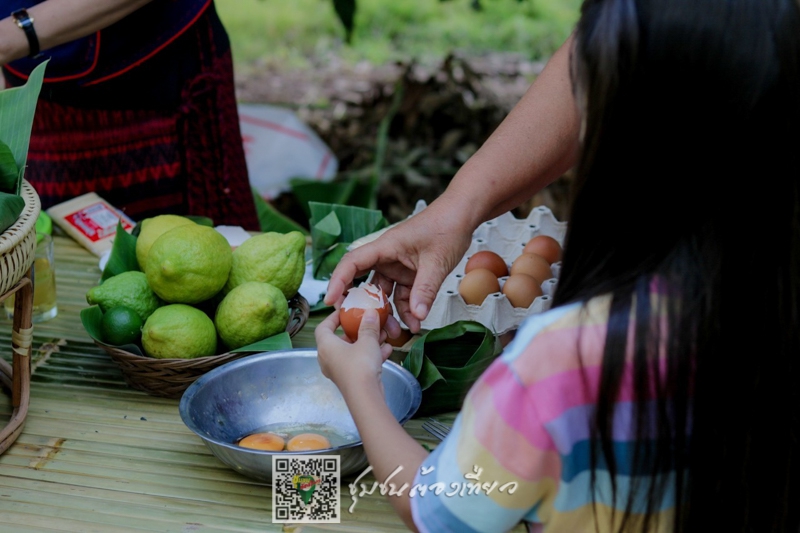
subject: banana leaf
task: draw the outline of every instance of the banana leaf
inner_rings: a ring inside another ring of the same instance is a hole
[[[19,168],[16,163],[14,155],[10,147],[0,140],[0,192],[13,193],[17,188],[17,182],[19,178]]]
[[[204,216],[194,215],[182,215],[199,225],[211,227],[214,227],[214,223],[212,219],[208,217]]]
[[[351,206],[316,202],[308,202],[311,214],[310,222],[312,242],[313,275],[315,279],[323,280],[328,279],[341,258],[347,251],[347,246],[357,239],[386,227],[388,223],[380,211]]]
[[[285,331],[273,336],[263,339],[252,344],[247,345],[231,351],[232,352],[261,352],[281,350],[291,349],[292,345],[291,338],[288,332]]]
[[[0,139],[10,150],[17,168],[16,180],[3,179],[0,190],[14,194],[19,194],[26,164],[32,125],[45,70],[48,60],[35,68],[30,75],[25,85],[0,91]],[[4,172],[10,171],[10,166],[3,162]]]
[[[135,251],[136,247],[137,237],[127,232],[119,221],[118,224],[116,234],[108,261],[102,273],[101,282],[109,278],[121,273],[133,270],[137,271],[140,270]]]
[[[0,233],[3,233],[4,231],[15,223],[24,209],[25,205],[23,198],[17,195],[4,192],[0,192]]]
[[[300,206],[303,210],[308,218],[311,218],[311,213],[309,205],[312,202],[317,202],[346,205],[354,205],[358,207],[367,207],[367,204],[359,204],[352,201],[353,193],[360,181],[356,178],[352,178],[340,181],[322,182],[318,180],[303,178],[292,178],[290,182],[292,193]]]
[[[471,321],[460,321],[449,325],[429,331],[413,344],[408,355],[403,361],[402,366],[408,370],[417,378],[423,392],[421,405],[415,416],[427,416],[459,410],[468,391],[478,378],[501,352],[501,345],[490,329],[477,322]]]
[[[102,311],[99,306],[95,305],[80,310],[80,318],[84,328],[91,338],[100,344],[106,346],[115,346],[104,342],[101,329],[101,323],[103,315]],[[135,344],[128,344],[116,347],[136,355],[145,356],[141,347]]]
[[[292,231],[298,231],[308,236],[308,230],[280,212],[269,203],[261,197],[259,193],[253,189],[253,195],[260,226],[261,232],[269,232],[288,233]]]

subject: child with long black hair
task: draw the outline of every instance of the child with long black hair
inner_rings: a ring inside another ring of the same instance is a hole
[[[800,526],[800,371],[800,6],[793,0],[586,0],[570,47],[574,94],[581,120],[577,178],[561,272],[552,310],[525,320],[512,343],[472,388],[451,433],[430,456],[397,424],[381,400],[380,369],[391,348],[383,344],[375,313],[367,313],[356,344],[336,337],[336,312],[316,329],[322,371],[337,383],[351,410],[378,480],[403,466],[392,482],[430,486],[437,482],[462,484],[479,469],[481,483],[513,483],[517,490],[474,494],[389,497],[409,526],[424,531],[504,531],[523,520],[537,531],[711,531],[796,532]],[[362,269],[368,253],[376,266],[382,263],[374,250],[360,253]]]

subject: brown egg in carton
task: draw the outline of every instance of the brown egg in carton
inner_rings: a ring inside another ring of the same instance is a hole
[[[552,263],[551,268],[552,277],[541,284],[543,294],[535,299],[527,308],[515,308],[502,292],[495,292],[486,297],[481,305],[468,305],[459,293],[458,287],[468,260],[474,253],[484,250],[493,251],[502,257],[510,268],[515,259],[523,253],[524,246],[534,237],[541,235],[551,236],[563,246],[568,223],[558,221],[548,207],[540,206],[533,209],[526,218],[520,219],[508,212],[482,224],[474,231],[471,245],[457,266],[445,279],[427,317],[421,325],[424,332],[463,320],[477,321],[493,331],[497,336],[516,329],[526,317],[549,309],[560,272],[560,262]],[[377,238],[382,231],[366,237],[352,244],[353,248]],[[410,217],[415,215],[428,206],[420,199]],[[499,277],[501,291],[507,276]]]
[[[516,329],[526,317],[549,309],[560,272],[560,262],[552,263],[551,268],[552,277],[541,284],[543,294],[535,299],[527,308],[515,308],[502,292],[495,292],[486,297],[481,305],[468,305],[459,294],[458,287],[468,260],[475,252],[489,250],[500,255],[510,268],[515,259],[522,254],[524,246],[536,235],[546,235],[554,238],[563,246],[568,223],[557,220],[549,208],[540,206],[532,209],[526,218],[520,219],[508,212],[482,224],[474,231],[471,245],[457,266],[445,279],[427,317],[421,324],[423,332],[438,328],[463,320],[477,321],[491,330],[498,336]],[[385,231],[385,229],[351,243],[350,250],[371,241]],[[425,201],[419,200],[411,217],[428,207]],[[416,335],[398,350],[407,351],[419,335]],[[501,290],[507,276],[499,277]],[[395,311],[395,316],[404,328],[406,327]]]

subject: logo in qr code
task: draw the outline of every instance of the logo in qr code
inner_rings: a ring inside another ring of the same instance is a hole
[[[300,456],[274,455],[272,459],[272,523],[341,523],[340,507],[340,457],[324,455],[304,455]]]

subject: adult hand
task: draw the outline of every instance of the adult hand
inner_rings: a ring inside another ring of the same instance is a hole
[[[338,337],[335,332],[339,325],[339,312],[335,311],[316,327],[315,332],[319,363],[323,374],[337,385],[343,395],[376,380],[380,384],[382,366],[392,353],[393,347],[387,343],[382,343],[386,335],[380,328],[379,317],[376,309],[366,309],[363,315],[356,342],[351,342],[345,337]]]
[[[393,294],[393,300],[399,316],[412,332],[419,332],[420,322],[425,319],[444,279],[456,266],[467,250],[471,242],[473,227],[458,216],[460,211],[450,208],[444,198],[440,198],[419,213],[390,229],[374,241],[345,254],[331,275],[325,300],[328,305],[339,306],[347,289],[352,286],[353,280],[374,270],[373,283],[381,286],[386,294]]]
[[[568,170],[578,160],[580,120],[573,94],[569,68],[572,43],[571,36],[556,52],[523,98],[478,151],[459,169],[444,193],[421,212],[388,231],[376,240],[345,255],[330,277],[325,303],[338,307],[346,290],[356,277],[375,271],[373,282],[380,285],[388,295],[394,290],[394,303],[401,318],[412,332],[418,332],[446,276],[453,270],[469,247],[473,231],[483,222],[496,217],[516,207]]]

